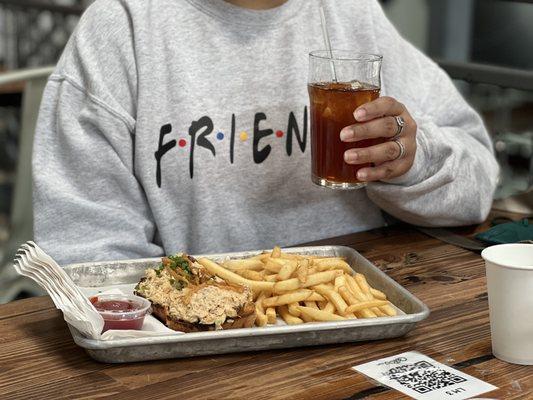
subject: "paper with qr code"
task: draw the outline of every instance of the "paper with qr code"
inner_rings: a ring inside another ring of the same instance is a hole
[[[381,359],[353,367],[353,369],[387,386],[397,390],[415,399],[426,400],[436,400],[449,399],[458,400],[469,399],[475,396],[497,389],[498,388],[492,385],[440,363],[420,353],[414,352],[407,352],[395,356]]]

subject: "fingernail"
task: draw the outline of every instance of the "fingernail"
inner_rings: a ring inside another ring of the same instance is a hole
[[[345,141],[351,139],[354,135],[353,130],[349,128],[343,128],[340,133],[340,137],[341,141]]]
[[[355,111],[355,116],[356,120],[360,120],[364,118],[366,118],[365,117],[367,113],[365,109],[364,108],[360,108]]]
[[[344,159],[346,163],[355,163],[358,157],[358,154],[355,152],[345,152],[344,155]]]
[[[367,179],[368,175],[366,172],[362,171],[358,171],[357,176],[358,179],[363,181]]]

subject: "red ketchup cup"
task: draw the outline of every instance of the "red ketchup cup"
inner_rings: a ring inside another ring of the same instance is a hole
[[[90,297],[90,301],[99,313],[104,318],[104,327],[102,333],[110,329],[117,330],[141,330],[144,322],[145,316],[151,313],[151,303],[147,300],[141,297],[133,295],[115,294],[101,294]]]

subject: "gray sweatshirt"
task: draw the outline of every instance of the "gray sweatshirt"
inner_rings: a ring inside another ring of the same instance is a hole
[[[383,210],[407,222],[423,225],[460,225],[483,221],[489,210],[498,172],[489,137],[479,116],[464,101],[445,73],[398,34],[375,0],[328,0],[326,12],[333,47],[384,55],[382,95],[393,96],[406,105],[418,124],[416,160],[410,172],[389,182],[371,183],[365,190],[335,191],[314,186],[310,179],[310,135],[307,86],[308,52],[323,48],[317,0],[290,0],[278,8],[264,11],[245,10],[220,0],[97,0],[84,14],[46,88],[36,133],[33,165],[34,175],[35,237],[39,244],[61,262],[65,262],[157,256],[182,250],[195,253],[267,248],[277,244],[285,246],[384,226]]]

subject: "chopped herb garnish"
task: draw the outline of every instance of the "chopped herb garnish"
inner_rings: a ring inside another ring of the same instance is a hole
[[[163,257],[162,262],[158,268],[154,268],[158,277],[160,276],[162,271],[166,269],[166,273],[170,278],[170,285],[176,289],[180,290],[189,285],[189,280],[197,278],[193,274],[190,265],[189,258],[178,255]]]
[[[157,277],[160,277],[162,272],[164,269],[165,268],[163,263],[160,263],[158,267],[154,268],[154,270],[156,274]]]
[[[171,262],[167,265],[171,268],[175,270],[178,268],[182,269],[184,271],[188,274],[192,274],[189,264],[189,262],[186,258],[176,255],[167,257],[170,261]]]

